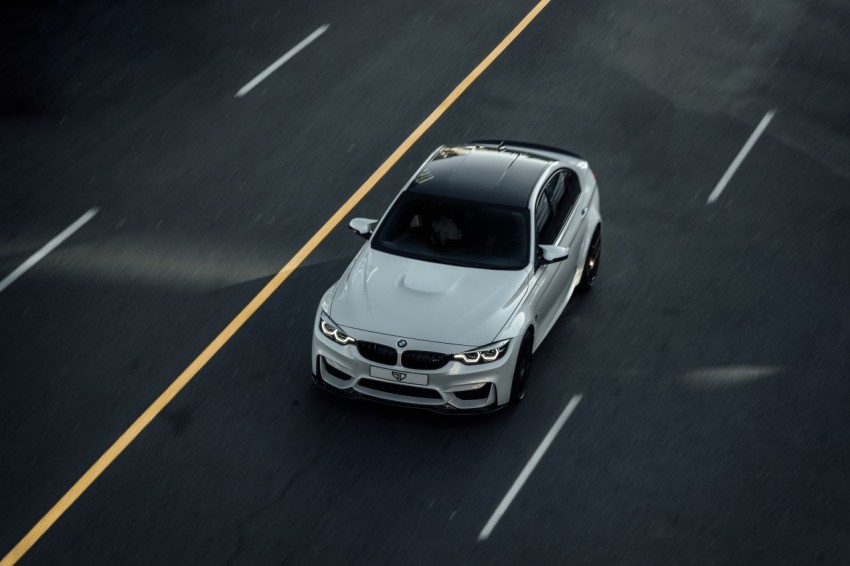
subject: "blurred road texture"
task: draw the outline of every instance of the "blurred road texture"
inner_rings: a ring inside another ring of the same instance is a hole
[[[571,305],[535,357],[533,381],[523,406],[482,418],[453,418],[332,398],[315,390],[309,378],[309,346],[316,303],[363,242],[339,225],[189,384],[22,558],[20,564],[849,564],[850,549],[850,4],[839,0],[770,0],[701,2],[608,0],[597,2],[553,1],[356,207],[352,215],[377,217],[434,146],[479,138],[512,138],[566,147],[586,156],[599,176],[605,225],[600,284]],[[272,2],[95,0],[78,2],[14,1],[0,7],[0,279],[94,206],[98,214],[0,294],[0,557],[4,556],[451,91],[535,5],[534,1]],[[573,395],[583,398],[488,539],[478,542],[479,532]],[[757,125],[771,108],[776,114],[715,203],[705,201]],[[241,87],[323,24],[331,27],[243,97],[234,96]]]

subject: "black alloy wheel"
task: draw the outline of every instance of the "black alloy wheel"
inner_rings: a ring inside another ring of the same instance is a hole
[[[601,239],[601,226],[597,226],[592,237],[585,263],[581,280],[578,286],[580,291],[589,291],[593,286],[597,279],[602,246]]]
[[[527,385],[531,370],[533,342],[533,334],[529,331],[523,337],[515,368],[511,389],[511,402],[518,403],[525,397]]]

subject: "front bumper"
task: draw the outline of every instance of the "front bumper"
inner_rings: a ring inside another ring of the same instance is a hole
[[[467,365],[453,359],[439,369],[429,370],[412,369],[399,365],[382,365],[364,358],[355,345],[342,346],[323,335],[314,323],[312,351],[312,367],[314,382],[321,388],[348,397],[369,399],[393,404],[427,409],[444,413],[480,413],[499,409],[508,403],[518,348],[516,340],[512,340],[504,357],[491,363]],[[446,354],[455,353],[469,348],[422,341],[407,338],[407,350],[437,351]],[[427,385],[414,385],[375,376],[393,373],[427,374]],[[392,346],[400,338],[366,332],[358,332],[352,335],[356,339]]]

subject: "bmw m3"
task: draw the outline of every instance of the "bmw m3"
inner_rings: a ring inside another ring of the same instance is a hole
[[[484,412],[523,400],[531,377],[532,355],[550,331],[576,290],[588,291],[596,282],[601,254],[601,218],[599,189],[587,161],[572,152],[536,144],[486,140],[437,148],[402,189],[381,219],[354,218],[348,227],[367,240],[337,282],[323,295],[315,317],[312,345],[312,368],[315,384],[337,393],[446,412]]]

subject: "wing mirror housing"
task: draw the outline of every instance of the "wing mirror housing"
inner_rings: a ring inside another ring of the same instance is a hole
[[[364,218],[354,218],[349,223],[349,229],[354,233],[363,238],[369,240],[378,222],[377,220]]]
[[[537,263],[537,267],[565,260],[569,257],[569,249],[570,248],[552,245],[538,245]]]

